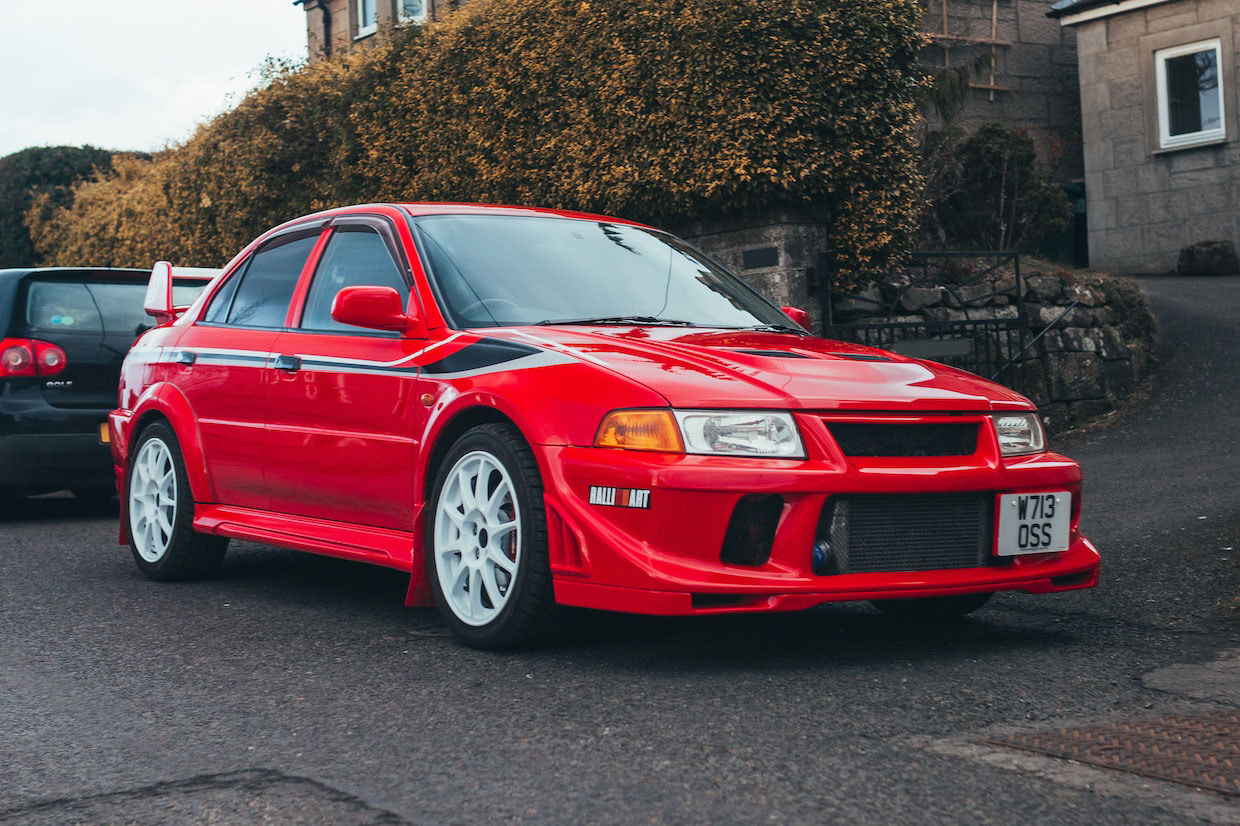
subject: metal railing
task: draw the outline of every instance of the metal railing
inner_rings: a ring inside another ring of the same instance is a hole
[[[1027,392],[1023,355],[1032,344],[1018,253],[1010,252],[969,252],[914,252],[909,268],[889,283],[877,284],[860,294],[837,294],[829,277],[822,295],[823,336],[869,345],[943,363],[990,378],[1020,392]],[[939,318],[924,317],[920,310],[928,305]],[[840,308],[847,308],[842,318]]]

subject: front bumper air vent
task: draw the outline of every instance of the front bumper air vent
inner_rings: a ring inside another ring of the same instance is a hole
[[[722,546],[721,561],[726,564],[750,566],[760,566],[768,561],[772,550],[775,533],[785,503],[781,496],[770,494],[752,494],[741,497],[730,519]]]

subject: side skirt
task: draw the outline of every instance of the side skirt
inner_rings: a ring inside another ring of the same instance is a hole
[[[251,541],[258,543],[384,566],[408,572],[414,571],[415,542],[413,533],[304,517],[282,515],[260,510],[224,505],[200,505],[195,508],[193,527],[199,532]]]

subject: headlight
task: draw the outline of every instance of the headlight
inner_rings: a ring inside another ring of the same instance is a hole
[[[723,411],[673,411],[684,439],[686,452],[700,454],[746,456],[777,458],[805,458],[805,453],[797,428],[791,414],[770,412]]]
[[[1045,437],[1038,415],[1033,413],[1003,413],[992,414],[1002,455],[1016,455],[1040,452],[1045,450]]]
[[[792,415],[787,413],[706,410],[679,411],[662,409],[658,410],[620,410],[608,414],[601,424],[595,439],[595,447],[602,447],[697,454],[779,458],[805,458],[805,452]]]

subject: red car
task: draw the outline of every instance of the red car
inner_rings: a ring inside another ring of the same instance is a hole
[[[882,610],[913,616],[959,615],[978,608],[996,591],[1056,592],[1095,586],[1100,557],[1078,528],[1082,481],[1077,463],[1047,450],[1034,405],[1008,389],[955,369],[861,346],[812,337],[788,315],[684,242],[647,226],[607,217],[538,209],[439,204],[362,205],[322,212],[276,227],[247,246],[187,312],[173,308],[165,264],[153,273],[146,308],[163,323],[140,337],[124,363],[111,443],[123,505],[122,534],[143,573],[162,581],[209,574],[219,566],[230,537],[393,567],[410,573],[409,605],[437,604],[447,623],[467,645],[497,649],[533,642],[556,623],[559,605],[672,616],[798,609],[832,601],[871,600]]]

